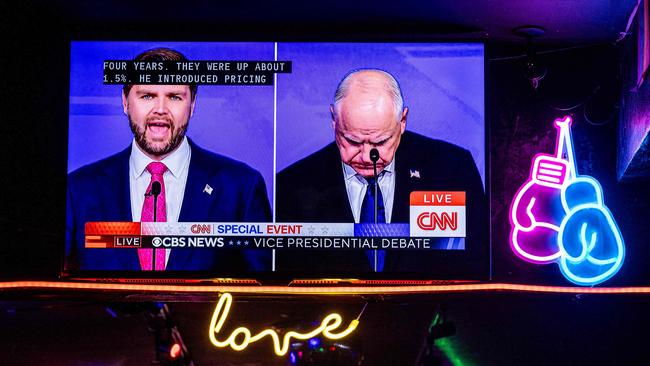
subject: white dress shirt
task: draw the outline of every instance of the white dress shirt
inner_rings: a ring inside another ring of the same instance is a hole
[[[166,165],[167,169],[163,176],[165,192],[166,214],[167,222],[178,222],[184,196],[185,186],[187,181],[191,154],[191,149],[185,136],[179,147],[168,156],[160,161]],[[154,160],[144,154],[134,139],[132,143],[131,153],[129,161],[129,176],[131,209],[133,221],[140,221],[142,209],[144,201],[144,196],[151,180],[151,175],[146,168]],[[166,249],[166,265],[169,259],[170,250]]]
[[[348,201],[354,217],[355,223],[359,223],[361,210],[363,202],[368,186],[367,180],[362,176],[356,173],[352,167],[342,162],[344,178],[348,197]],[[378,180],[378,184],[380,188],[384,203],[386,223],[391,223],[392,210],[394,201],[395,183],[395,172],[394,167],[395,158],[379,175]]]

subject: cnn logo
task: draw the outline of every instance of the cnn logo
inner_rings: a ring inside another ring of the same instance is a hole
[[[458,212],[447,213],[449,212],[443,212],[439,214],[435,212],[422,212],[417,218],[417,224],[420,229],[425,230],[436,230],[437,227],[441,230],[446,230],[448,227],[452,230],[457,230],[458,224]]]
[[[410,235],[416,237],[466,237],[466,211],[465,192],[417,191],[419,192],[412,192],[410,198]]]
[[[193,234],[210,234],[212,226],[208,224],[193,224],[190,229]]]

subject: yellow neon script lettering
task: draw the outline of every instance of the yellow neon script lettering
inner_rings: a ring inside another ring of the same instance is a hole
[[[285,355],[288,351],[290,339],[293,338],[301,340],[306,340],[321,334],[327,338],[332,339],[340,339],[345,337],[355,330],[359,323],[357,319],[351,321],[346,329],[338,333],[334,332],[342,324],[342,319],[340,315],[335,313],[330,314],[324,318],[319,326],[313,330],[307,333],[301,333],[293,331],[288,331],[284,336],[281,345],[278,333],[272,329],[266,329],[253,336],[248,328],[240,327],[236,329],[223,341],[219,341],[217,337],[228,316],[232,302],[232,297],[228,292],[221,295],[217,304],[210,323],[209,334],[210,341],[217,347],[225,347],[229,346],[236,351],[240,351],[244,349],[251,343],[253,343],[267,336],[271,337],[274,345],[276,355],[281,356]]]

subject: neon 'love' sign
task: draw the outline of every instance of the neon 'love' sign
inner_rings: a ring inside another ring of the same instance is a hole
[[[276,355],[281,356],[285,355],[288,351],[291,339],[307,340],[321,334],[326,338],[335,340],[346,337],[356,329],[359,323],[358,319],[352,320],[347,328],[337,331],[342,323],[342,319],[339,314],[333,313],[326,316],[321,322],[319,326],[308,332],[303,332],[289,331],[285,333],[281,343],[280,337],[276,331],[272,329],[265,329],[254,335],[247,327],[238,327],[226,338],[222,340],[217,339],[228,316],[232,302],[232,297],[229,293],[225,293],[220,296],[210,323],[209,334],[210,341],[213,345],[221,348],[230,346],[233,350],[240,351],[244,350],[249,344],[256,342],[267,336],[271,338]]]

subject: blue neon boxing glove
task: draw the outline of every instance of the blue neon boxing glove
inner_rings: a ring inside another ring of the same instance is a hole
[[[621,267],[624,257],[624,245],[621,233],[609,210],[604,206],[602,189],[596,180],[587,176],[579,176],[562,191],[562,202],[567,214],[560,226],[559,245],[561,253],[559,264],[561,272],[571,281],[580,285],[595,285],[603,282],[615,274]]]

